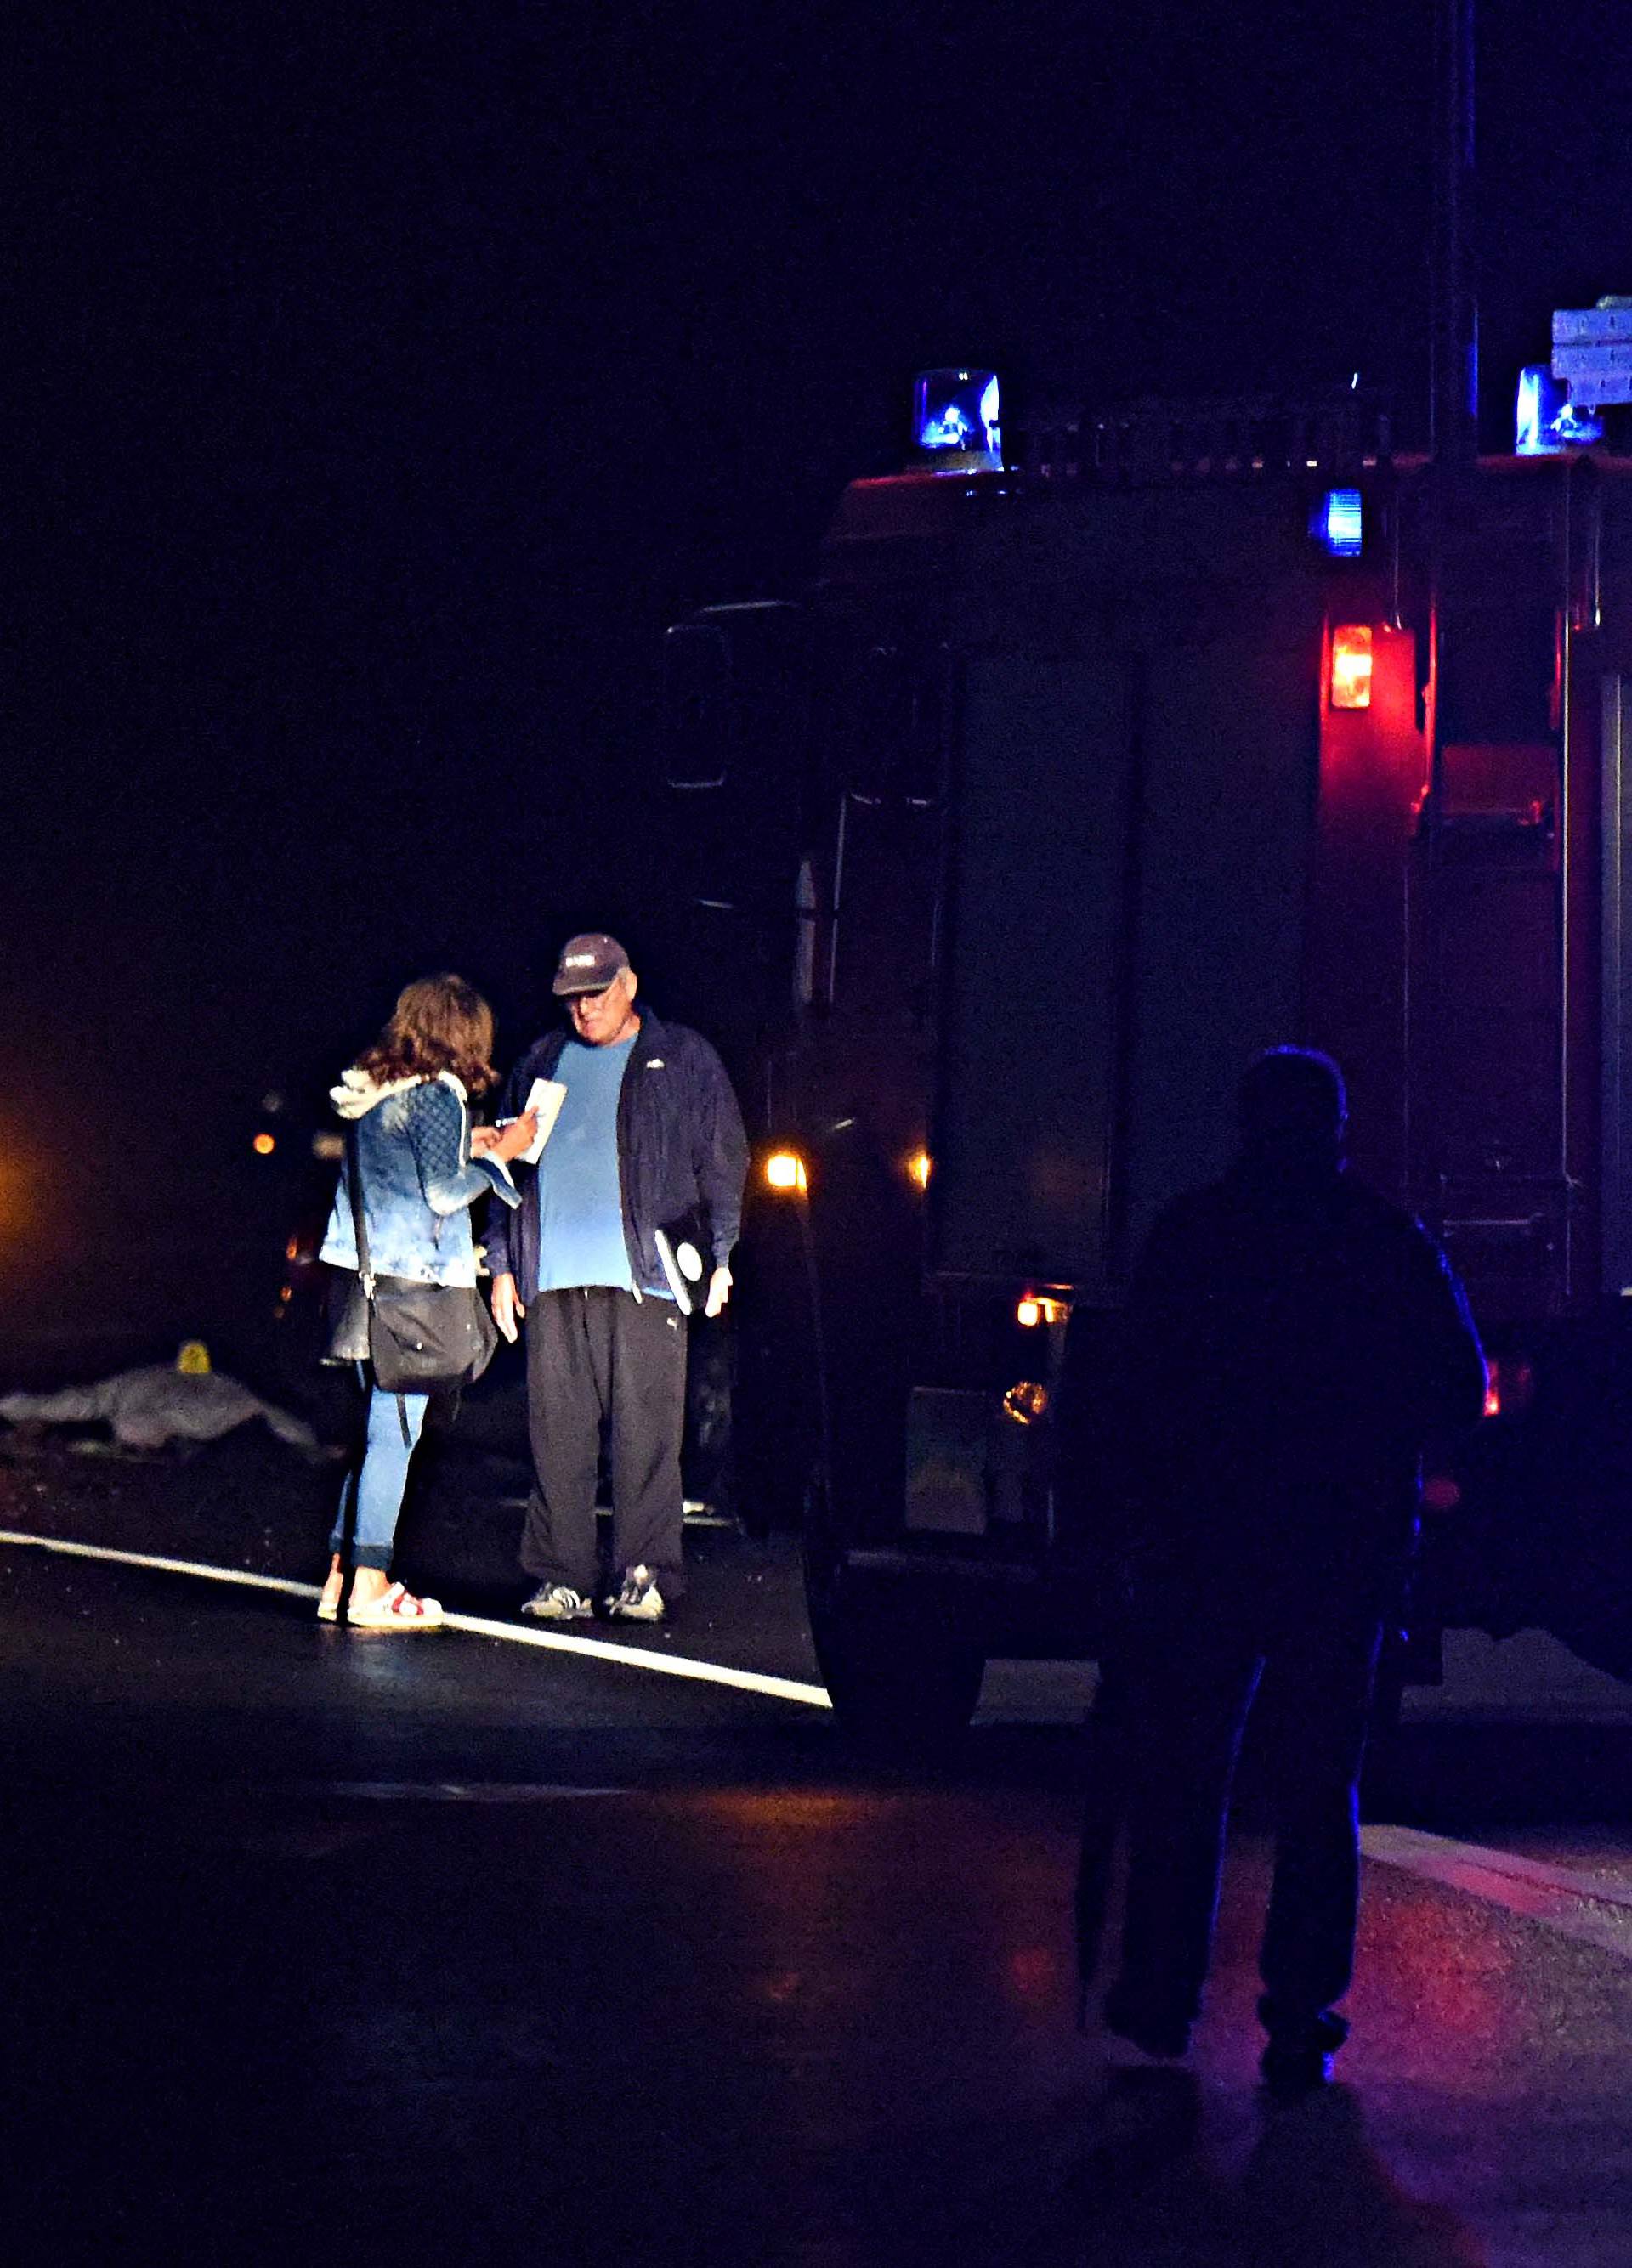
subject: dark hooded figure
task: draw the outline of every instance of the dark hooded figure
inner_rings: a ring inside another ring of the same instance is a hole
[[[1120,1971],[1104,2002],[1107,2028],[1156,2056],[1183,2055],[1201,2003],[1216,1908],[1230,1784],[1244,1719],[1263,1676],[1278,1693],[1274,1884],[1261,1956],[1266,2080],[1283,2088],[1319,2083],[1348,2029],[1333,2007],[1350,1984],[1358,1892],[1357,1788],[1381,1633],[1399,1609],[1416,1528],[1421,1457],[1429,1439],[1470,1428],[1482,1414],[1486,1367],[1459,1285],[1428,1233],[1344,1169],[1345,1088],[1336,1064],[1312,1051],[1279,1048],[1255,1059],[1241,1082],[1239,1156],[1223,1181],[1180,1198],[1157,1221],[1134,1278],[1126,1324],[1123,1604],[1107,1669],[1111,1705],[1100,1734],[1128,1839],[1129,1869]],[[1106,1824],[1103,1802],[1084,1850],[1084,1962],[1091,1969]]]

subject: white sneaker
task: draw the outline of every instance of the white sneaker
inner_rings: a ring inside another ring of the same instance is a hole
[[[663,1620],[666,1611],[665,1603],[651,1570],[642,1564],[625,1572],[619,1591],[609,1602],[608,1611],[613,1619],[653,1622]]]
[[[569,1586],[554,1583],[543,1583],[520,1609],[524,1616],[543,1620],[568,1620],[587,1616],[590,1612],[589,1602],[575,1589]]]

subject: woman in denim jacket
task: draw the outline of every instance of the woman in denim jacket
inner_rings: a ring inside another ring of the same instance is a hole
[[[470,1127],[467,1099],[492,1085],[493,1019],[485,1001],[461,977],[446,974],[406,986],[385,1029],[330,1092],[337,1113],[355,1128],[370,1264],[376,1274],[474,1288],[477,1268],[469,1208],[486,1192],[510,1207],[519,1203],[508,1162],[533,1142],[537,1123],[524,1115],[499,1132]],[[427,1395],[388,1395],[370,1388],[366,1454],[359,1472],[348,1479],[330,1543],[333,1560],[317,1609],[320,1620],[336,1621],[344,1582],[342,1556],[350,1501],[354,1496],[353,1585],[346,1617],[353,1626],[402,1631],[434,1627],[443,1617],[439,1602],[410,1594],[388,1574],[409,1465],[423,1426]],[[358,1266],[347,1158],[320,1256],[353,1272]]]

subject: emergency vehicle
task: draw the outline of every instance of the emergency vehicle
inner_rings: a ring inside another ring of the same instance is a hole
[[[1093,1652],[1095,1476],[1061,1452],[1057,1419],[1068,1369],[1091,1378],[1142,1237],[1161,1206],[1226,1163],[1237,1078],[1257,1049],[1294,1040],[1330,1050],[1349,1080],[1354,1168],[1422,1217],[1462,1275],[1494,1357],[1488,1436],[1438,1498],[1469,1501],[1435,1613],[1503,1626],[1598,1616],[1620,1648],[1621,1600],[1532,1540],[1615,1525],[1632,1445],[1619,1407],[1632,1246],[1632,460],[1530,427],[1531,453],[1444,463],[1395,453],[1383,409],[1355,393],[1305,409],[1263,400],[1054,416],[1004,454],[991,372],[943,372],[919,382],[917,463],[846,490],[806,600],[705,608],[667,635],[668,764],[676,837],[700,917],[754,946],[763,978],[758,1165],[745,1241],[738,1423],[750,1501],[796,1480],[804,1505],[811,1624],[836,1705],[860,1724],[955,1724],[971,1712],[988,1654]]]

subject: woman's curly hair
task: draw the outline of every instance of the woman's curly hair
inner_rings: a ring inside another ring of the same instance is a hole
[[[400,993],[392,1016],[375,1042],[360,1055],[358,1065],[380,1085],[414,1077],[433,1077],[444,1070],[453,1072],[473,1096],[498,1083],[490,1061],[494,1043],[494,1020],[487,1002],[464,978],[447,973],[411,982]]]

